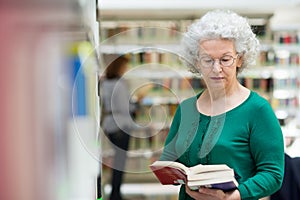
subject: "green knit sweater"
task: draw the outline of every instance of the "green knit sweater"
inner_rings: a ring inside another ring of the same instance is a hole
[[[283,138],[280,126],[276,117],[272,109],[267,101],[256,93],[252,91],[249,96],[243,103],[231,110],[221,115],[214,117],[207,116],[198,112],[196,106],[196,101],[200,94],[184,101],[178,106],[169,131],[165,144],[164,150],[160,160],[171,160],[180,162],[190,167],[199,164],[225,164],[234,169],[239,186],[238,188],[242,199],[248,199],[255,200],[270,195],[279,189],[282,183],[284,172],[284,149]],[[182,185],[179,196],[179,200],[184,200],[193,199],[185,193],[185,187]]]

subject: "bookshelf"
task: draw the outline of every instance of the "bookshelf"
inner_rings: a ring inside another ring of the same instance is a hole
[[[299,66],[300,53],[299,36],[300,30],[297,31],[293,30],[277,30],[273,31],[275,60],[274,61],[275,69],[273,75],[274,81],[274,85],[273,96],[274,100],[272,104],[274,108],[277,112],[280,120],[286,116],[286,119],[289,120],[294,118],[298,115],[299,101],[300,75]]]
[[[69,59],[88,52],[86,51],[74,52],[70,53],[69,47],[78,42],[88,42],[91,47],[95,45],[94,40],[90,40],[87,35],[99,34],[90,32],[92,22],[96,23],[96,18],[89,20],[89,24],[83,23],[82,11],[88,15],[92,14],[91,10],[87,10],[77,1],[59,0],[61,1],[2,1],[0,7],[0,16],[5,22],[0,24],[1,44],[0,50],[2,63],[1,72],[1,90],[3,97],[1,101],[2,121],[0,128],[2,153],[0,157],[3,164],[0,171],[2,182],[0,189],[0,199],[21,199],[25,200],[34,199],[55,200],[78,199],[95,199],[95,177],[99,172],[99,162],[93,159],[78,139],[77,131],[85,134],[84,141],[94,145],[97,125],[95,118],[89,116],[93,114],[98,115],[97,110],[98,105],[97,96],[92,92],[88,92],[81,98],[86,98],[86,103],[79,106],[91,106],[92,114],[78,115],[77,109],[72,110],[72,104],[79,99],[72,97],[73,86],[74,77],[71,71],[75,67]],[[96,87],[97,70],[90,70],[89,73],[85,73],[87,90]],[[96,1],[86,2],[95,13]],[[89,65],[89,69],[99,66],[95,63]],[[96,55],[92,54],[90,60],[96,60]]]

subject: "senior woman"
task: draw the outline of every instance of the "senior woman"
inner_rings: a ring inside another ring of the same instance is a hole
[[[259,48],[259,43],[245,18],[231,11],[215,10],[207,13],[199,20],[192,24],[184,35],[182,42],[184,49],[182,59],[192,72],[200,73],[207,87],[198,94],[181,102],[177,109],[170,128],[160,160],[178,161],[190,167],[199,164],[225,164],[234,169],[239,186],[236,190],[225,192],[221,190],[202,188],[197,191],[191,191],[188,187],[182,186],[179,195],[180,200],[196,199],[211,200],[224,199],[228,200],[251,199],[255,200],[270,195],[275,192],[281,187],[284,171],[284,148],[282,132],[277,119],[268,101],[239,83],[237,76],[244,68],[255,61]]]

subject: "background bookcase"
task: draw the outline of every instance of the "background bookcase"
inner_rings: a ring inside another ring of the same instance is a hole
[[[179,102],[199,92],[204,87],[201,78],[189,73],[178,58],[179,44],[181,34],[197,17],[188,18],[184,17],[175,20],[167,19],[163,16],[160,20],[158,15],[152,20],[138,20],[134,17],[125,20],[105,18],[100,25],[101,40],[100,51],[104,61],[106,56],[113,54],[125,54],[131,59],[131,69],[125,76],[135,89],[142,83],[153,83],[151,88],[139,106],[136,121],[146,127],[135,131],[131,140],[127,167],[129,172],[141,172],[139,173],[128,173],[125,177],[125,182],[156,182],[155,178],[149,170],[148,165],[158,158],[162,150],[163,144],[169,128],[170,123]],[[238,77],[242,84],[260,94],[270,102],[284,130],[284,134],[289,135],[292,131],[297,136],[299,132],[299,110],[300,66],[299,62],[300,50],[300,29],[292,30],[273,30],[270,26],[270,19],[273,14],[262,15],[251,15],[247,16],[254,31],[258,36],[262,44],[256,65],[244,70]],[[113,155],[107,142],[102,145],[104,163]]]

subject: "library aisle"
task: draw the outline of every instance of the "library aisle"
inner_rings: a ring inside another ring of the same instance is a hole
[[[217,8],[229,8],[248,18],[252,28],[259,39],[261,44],[260,52],[255,65],[246,69],[238,77],[241,83],[247,87],[257,92],[268,100],[274,110],[282,128],[286,144],[286,153],[293,157],[300,157],[299,149],[300,135],[300,114],[299,110],[300,96],[300,25],[299,2],[267,1],[262,2],[254,1],[243,3],[239,1],[217,1],[213,0],[208,2],[183,1],[177,0],[172,2],[167,0],[154,3],[150,1],[139,1],[131,0],[124,2],[116,0],[104,0],[99,4],[98,13],[100,32],[100,54],[102,59],[100,65],[100,75],[114,56],[123,55],[130,59],[130,70],[124,77],[131,84],[133,97],[138,92],[133,89],[143,85],[152,85],[146,92],[146,96],[139,104],[139,110],[136,117],[136,122],[149,128],[139,130],[134,133],[130,143],[126,175],[121,190],[127,199],[176,199],[179,187],[173,186],[163,188],[151,174],[148,166],[159,157],[173,116],[179,102],[199,92],[204,87],[201,78],[189,73],[179,58],[179,43],[183,33],[189,25],[203,15],[206,11]],[[108,196],[111,189],[109,164],[113,156],[113,152],[104,137],[101,144],[103,164],[102,169],[104,198]]]

